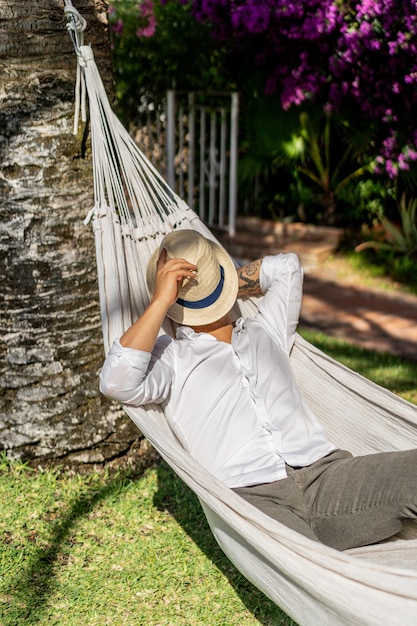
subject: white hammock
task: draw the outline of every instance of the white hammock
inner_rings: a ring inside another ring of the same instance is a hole
[[[373,624],[408,625],[417,623],[417,527],[412,524],[393,540],[375,546],[340,552],[304,537],[266,516],[214,478],[183,450],[172,433],[159,407],[136,408],[126,407],[127,413],[170,466],[198,496],[214,536],[228,557],[247,578],[301,625]],[[95,235],[105,351],[143,311],[148,301],[144,271],[148,259],[164,235],[175,228],[195,228],[207,236],[213,236],[195,214],[170,190],[165,182],[144,156],[112,112],[90,48],[83,45],[80,32],[85,25],[70,0],[66,0],[69,19],[68,29],[74,41],[82,76],[87,88],[90,112],[94,175],[95,206],[91,213]],[[338,446],[356,454],[406,449],[417,445],[417,408],[356,374],[297,337],[291,358],[298,382],[309,404],[320,417],[330,439]],[[251,302],[240,303],[240,312],[244,315],[253,315],[255,304]],[[165,332],[174,331],[167,325]]]

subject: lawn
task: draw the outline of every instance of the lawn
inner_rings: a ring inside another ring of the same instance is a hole
[[[105,472],[95,472],[85,475],[52,471],[35,471],[16,463],[8,464],[4,459],[0,471],[0,495],[2,503],[1,529],[2,533],[1,553],[0,624],[4,626],[22,626],[31,624],[69,626],[83,625],[94,626],[218,625],[292,624],[291,620],[240,575],[223,554],[210,533],[197,499],[164,463],[135,476],[120,474],[111,476]]]
[[[82,474],[52,470],[44,471],[31,469],[22,463],[9,463],[4,456],[0,462],[0,497],[2,503],[0,565],[1,571],[0,596],[0,626],[50,625],[69,626],[104,626],[202,626],[290,625],[294,623],[239,574],[219,549],[209,530],[197,499],[163,462],[132,475],[127,472],[110,473],[105,470]],[[417,403],[417,364],[387,355],[379,355],[316,333],[302,332],[307,339],[364,375]]]

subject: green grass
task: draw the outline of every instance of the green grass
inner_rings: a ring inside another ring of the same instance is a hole
[[[222,553],[211,534],[197,499],[164,463],[135,477],[124,474],[113,476],[98,472],[82,475],[52,471],[33,471],[18,463],[8,463],[3,459],[0,469],[0,496],[2,501],[0,566],[1,570],[0,603],[0,624],[4,626],[45,625],[74,626],[78,625],[103,626],[228,625],[290,625],[292,621],[239,574]]]
[[[10,463],[3,457],[0,461],[0,497],[2,503],[0,557],[0,626],[48,625],[71,626],[210,626],[289,625],[294,623],[239,574],[223,554],[212,536],[195,495],[162,463],[139,474],[96,472],[81,474],[70,472],[33,470],[20,463]],[[321,334],[303,331],[302,335],[317,346],[362,374],[417,403],[417,364],[388,355],[371,352]]]
[[[416,260],[406,255],[397,256],[389,252],[381,251],[366,250],[360,253],[351,251],[339,252],[336,257],[343,259],[350,269],[358,275],[362,284],[372,287],[377,287],[382,290],[390,290],[394,289],[413,294],[417,294],[417,274],[415,270],[416,264]]]

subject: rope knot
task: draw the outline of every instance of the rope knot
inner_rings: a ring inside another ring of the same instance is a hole
[[[88,63],[90,61],[94,60],[94,56],[93,51],[90,45],[84,45],[80,47],[80,49],[78,59],[79,62],[81,66],[85,67]]]
[[[77,55],[79,54],[80,48],[84,42],[84,32],[87,27],[87,22],[81,15],[78,11],[72,4],[71,0],[65,0],[64,12],[67,16],[67,29],[71,37]]]
[[[84,32],[87,27],[87,22],[81,15],[78,11],[72,4],[71,0],[65,0],[66,5],[64,8],[64,12],[67,16],[68,20],[67,29],[69,30],[73,30],[79,33]]]

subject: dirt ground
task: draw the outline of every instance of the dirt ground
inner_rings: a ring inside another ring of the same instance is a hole
[[[361,274],[354,272],[347,262],[340,258],[331,258],[305,274],[303,302],[300,327],[323,331],[332,336],[339,337],[366,348],[387,352],[417,361],[417,296],[405,293],[393,281],[378,279],[366,279]]]

